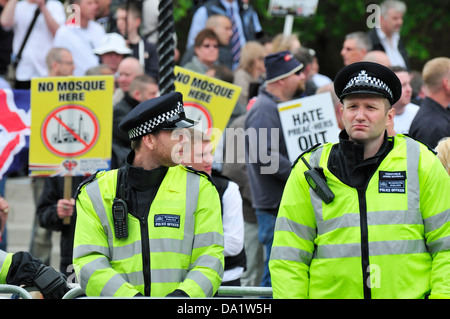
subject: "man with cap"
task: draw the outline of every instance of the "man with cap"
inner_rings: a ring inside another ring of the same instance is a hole
[[[394,116],[393,104],[401,97],[401,83],[392,71],[381,65],[369,62],[359,62],[344,67],[335,78],[335,91],[343,104],[341,111],[345,128],[339,135],[339,143],[317,146],[301,155],[294,165],[284,191],[278,215],[270,264],[274,298],[400,298],[405,299],[450,297],[450,263],[449,222],[450,198],[448,194],[450,179],[436,156],[424,145],[404,135],[388,136],[386,127]]]
[[[254,104],[248,113],[245,123],[246,137],[245,143],[246,147],[246,162],[253,205],[258,220],[259,234],[259,239],[265,247],[267,257],[270,253],[276,216],[284,186],[288,178],[291,168],[284,139],[281,128],[281,123],[277,107],[278,103],[291,100],[297,91],[300,81],[304,80],[303,65],[288,51],[283,51],[266,56],[265,60],[266,74],[266,80],[259,92]],[[261,286],[270,286],[270,277],[267,258],[265,263],[265,270],[262,280]]]
[[[74,244],[74,263],[78,279],[87,296],[108,296],[129,297],[142,295],[156,297],[172,296],[181,297],[211,297],[217,291],[222,279],[224,262],[223,251],[223,232],[219,197],[214,185],[207,176],[178,164],[182,157],[183,144],[187,143],[187,135],[179,130],[192,126],[195,122],[185,117],[181,92],[173,92],[168,94],[140,103],[119,123],[119,128],[129,134],[132,147],[125,166],[115,170],[100,172],[90,178],[88,182],[80,185],[77,200],[77,220]]]
[[[116,33],[108,33],[103,37],[101,45],[95,48],[93,52],[100,57],[101,63],[106,64],[113,72],[115,75],[118,71],[118,68],[121,61],[128,55],[132,54],[132,50],[126,45],[126,41],[120,34]]]

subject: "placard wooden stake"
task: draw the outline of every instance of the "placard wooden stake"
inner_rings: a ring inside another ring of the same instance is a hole
[[[68,199],[70,200],[72,196],[72,176],[64,176],[64,199]],[[69,216],[65,217],[64,216],[63,223],[65,225],[69,225],[71,221],[71,217]]]

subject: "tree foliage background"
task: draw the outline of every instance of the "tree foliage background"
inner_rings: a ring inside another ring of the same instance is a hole
[[[307,18],[295,18],[293,28],[293,33],[297,34],[303,46],[313,48],[317,53],[320,65],[320,72],[332,78],[343,66],[340,52],[346,34],[355,31],[369,31],[366,23],[372,12],[366,12],[369,5],[382,3],[381,1],[369,0],[319,0],[317,11],[315,16]],[[450,0],[403,0],[407,6],[407,11],[404,17],[404,22],[401,33],[410,56],[412,68],[420,71],[427,60],[439,56],[450,56]],[[193,6],[192,1],[174,0],[174,16],[176,23],[176,30],[178,37],[178,48],[183,52],[193,13]],[[254,6],[258,13],[264,31],[273,36],[283,32],[285,18],[275,18],[268,15],[269,0],[250,0],[250,4]]]

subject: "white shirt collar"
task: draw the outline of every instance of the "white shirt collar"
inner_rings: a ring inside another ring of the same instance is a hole
[[[377,34],[381,41],[390,41],[387,36],[382,30],[381,28],[376,28],[376,30]],[[394,32],[391,39],[392,40],[392,44],[396,47],[400,38],[399,32]]]

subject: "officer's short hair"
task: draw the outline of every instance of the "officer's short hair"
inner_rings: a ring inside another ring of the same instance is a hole
[[[131,140],[131,148],[134,150],[138,150],[140,147],[142,143],[142,137],[144,136],[141,136]],[[162,130],[157,130],[159,131],[156,131],[148,134],[153,134],[154,136],[158,136],[158,135],[161,131]]]
[[[142,135],[141,137],[131,140],[131,147],[134,151],[135,150],[139,149],[142,141]]]
[[[409,73],[407,69],[405,67],[401,66],[390,66],[389,69],[395,73],[403,72],[407,72]]]

